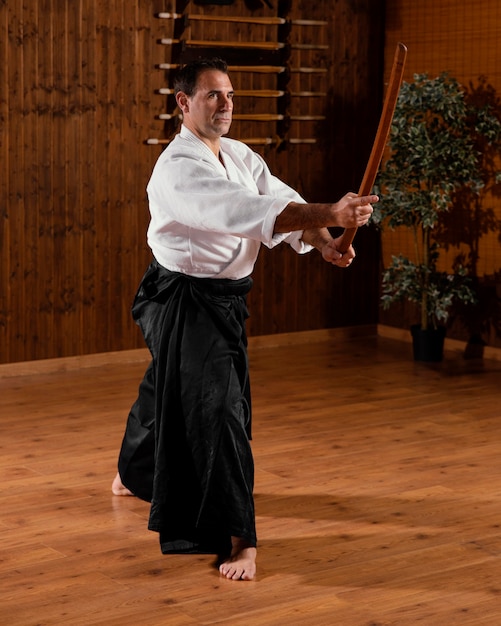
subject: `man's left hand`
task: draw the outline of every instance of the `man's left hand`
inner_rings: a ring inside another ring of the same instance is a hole
[[[352,262],[356,255],[353,246],[350,245],[347,251],[343,254],[336,248],[341,239],[340,237],[330,241],[324,245],[321,252],[324,260],[336,266],[344,268],[349,266]]]

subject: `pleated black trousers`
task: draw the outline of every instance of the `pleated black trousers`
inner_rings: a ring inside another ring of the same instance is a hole
[[[247,317],[246,296],[252,285],[250,278],[235,281],[196,278],[167,270],[154,261],[148,269],[140,285],[133,307],[133,316],[141,329],[153,359],[139,388],[139,395],[130,412],[119,458],[119,470],[123,484],[140,497],[151,502],[148,529],[159,532],[162,552],[191,552],[225,554],[231,547],[230,536],[240,537],[256,546],[255,517],[253,495],[254,469],[250,444],[251,430],[251,407],[245,323]]]

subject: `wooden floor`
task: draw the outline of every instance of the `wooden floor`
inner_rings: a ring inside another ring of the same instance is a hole
[[[278,626],[501,625],[501,362],[464,361],[458,353],[448,353],[442,365],[414,364],[408,344],[374,337],[268,348],[255,345],[250,349],[254,402],[254,450],[256,465],[256,500],[259,543],[257,581],[237,582],[220,579],[211,556],[161,556],[157,535],[146,529],[148,505],[134,498],[114,497],[110,490],[125,418],[145,366],[142,362],[109,364],[105,366],[0,379],[0,467],[1,477],[0,534],[0,624],[7,626],[84,625],[133,626],[230,624]]]

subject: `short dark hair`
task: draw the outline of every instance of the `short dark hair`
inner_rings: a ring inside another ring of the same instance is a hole
[[[226,61],[218,57],[204,58],[196,60],[186,64],[179,69],[174,80],[174,93],[183,92],[191,97],[195,92],[199,75],[205,71],[210,70],[216,70],[228,74],[228,67]]]

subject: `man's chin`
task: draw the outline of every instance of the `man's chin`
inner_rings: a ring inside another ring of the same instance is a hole
[[[217,125],[218,133],[222,136],[228,134],[230,130],[231,125],[231,121],[230,123],[220,124]]]

